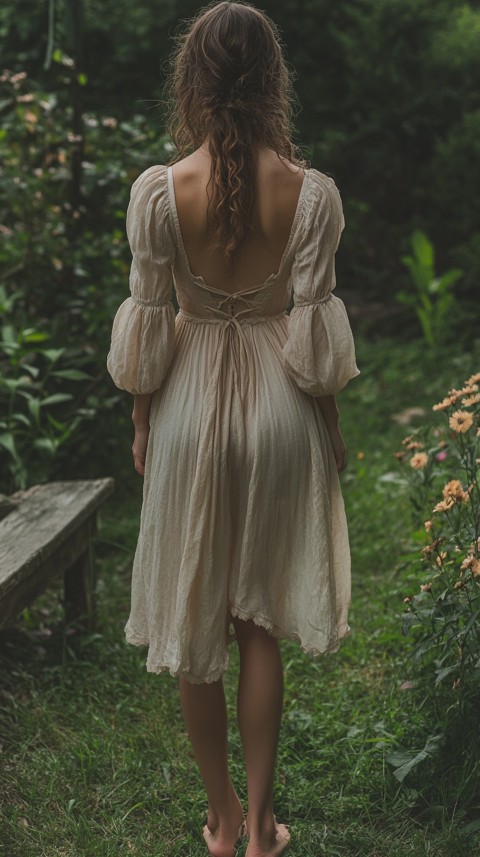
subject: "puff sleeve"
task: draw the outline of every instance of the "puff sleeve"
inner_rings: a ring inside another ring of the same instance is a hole
[[[353,378],[360,374],[356,361],[354,340],[344,303],[331,293],[336,286],[335,269],[335,255],[345,223],[341,198],[333,179],[315,170],[303,209],[303,222],[300,226],[300,237],[291,270],[294,304],[288,319],[288,336],[281,353],[285,368],[301,389],[312,396],[322,396],[336,394]]]
[[[126,230],[132,256],[129,280],[130,294],[119,307],[113,321],[110,349],[107,356],[107,369],[117,387],[133,394],[151,393],[160,387],[173,356],[175,335],[175,309],[172,302],[173,288],[173,266],[175,258],[175,246],[170,229],[167,177],[167,168],[163,166],[153,166],[144,171],[132,184],[126,217]]]

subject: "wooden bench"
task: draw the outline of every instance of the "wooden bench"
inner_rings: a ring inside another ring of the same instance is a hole
[[[0,630],[14,623],[21,611],[46,589],[51,581],[63,574],[65,620],[67,624],[75,622],[90,630],[95,629],[95,595],[96,573],[93,544],[97,529],[96,513],[98,508],[114,492],[115,482],[112,477],[94,480],[57,481],[35,485],[24,491],[19,491],[0,502]]]

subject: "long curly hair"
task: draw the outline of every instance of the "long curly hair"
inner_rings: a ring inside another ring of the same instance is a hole
[[[255,148],[267,147],[299,167],[307,166],[299,149],[291,139],[296,101],[291,74],[286,62],[277,26],[266,14],[247,2],[218,2],[214,1],[199,11],[187,24],[186,30],[177,36],[166,86],[167,131],[176,148],[169,164],[177,162],[208,140],[211,168],[207,188],[208,202],[207,215],[212,228],[213,248],[223,248],[227,268],[233,267],[240,248],[252,229],[256,180]]]

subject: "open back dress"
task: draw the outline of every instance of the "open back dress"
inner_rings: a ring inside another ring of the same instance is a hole
[[[193,683],[218,681],[229,662],[228,645],[235,639],[232,618],[251,619],[277,637],[298,640],[303,650],[313,655],[335,651],[349,631],[350,553],[345,509],[334,454],[317,396],[336,394],[358,373],[353,336],[343,301],[331,293],[336,284],[334,258],[345,223],[340,195],[333,179],[313,168],[306,169],[290,234],[278,271],[256,286],[249,283],[233,294],[211,286],[191,272],[180,229],[171,167],[156,165],[145,170],[132,184],[125,225],[131,250],[130,294],[119,307],[114,318],[107,367],[116,386],[133,394],[152,393],[139,535],[133,563],[130,613],[125,629],[127,642],[148,648],[146,670],[158,673],[166,670]],[[177,314],[172,300],[174,288],[179,308]]]

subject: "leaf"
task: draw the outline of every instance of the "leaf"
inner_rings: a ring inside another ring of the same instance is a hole
[[[438,293],[442,294],[456,282],[464,273],[462,269],[452,269],[440,277],[433,280],[430,285],[430,292],[433,293],[439,292]]]
[[[12,420],[13,420],[18,423],[22,423],[28,427],[29,429],[31,425],[31,424],[25,414],[19,413],[15,413],[17,414],[12,415]]]
[[[56,451],[59,444],[49,438],[37,438],[33,444],[34,448],[45,451],[53,455]]]
[[[40,414],[40,404],[39,400],[28,396],[28,408],[31,414],[37,423],[39,422]]]
[[[84,372],[80,370],[72,369],[65,369],[63,370],[56,370],[51,373],[52,376],[63,378],[69,380],[91,380],[91,376]]]
[[[352,738],[358,736],[356,735],[362,734],[364,730],[361,728],[356,726],[352,726],[348,729],[346,737],[348,738]]]
[[[29,364],[23,363],[21,365],[22,369],[28,372],[33,376],[31,377],[37,378],[39,374],[40,371],[38,367]]]
[[[424,232],[420,230],[414,230],[411,239],[411,244],[417,259],[421,264],[423,268],[433,268],[434,260],[434,252],[432,244]]]
[[[31,343],[34,342],[39,342],[44,341],[50,339],[50,335],[46,333],[38,332],[24,332],[23,341]]]
[[[427,758],[431,757],[437,753],[439,749],[442,736],[438,735],[429,738],[423,749],[419,752],[398,751],[393,753],[386,757],[386,761],[393,765],[396,769],[393,774],[399,782],[403,782],[406,776],[419,764]]]
[[[0,376],[0,384],[2,385],[12,392],[13,392],[19,387],[21,383],[19,379],[15,379],[1,378]]]
[[[64,432],[67,424],[57,419],[55,419],[51,413],[47,413],[47,419],[50,424],[51,425],[58,431]]]
[[[16,343],[16,336],[15,331],[12,325],[6,324],[2,326],[2,336],[3,342],[7,344],[11,344]]]
[[[63,393],[56,393],[58,394],[53,394],[42,400],[39,404],[43,407],[49,405],[55,404],[73,399],[73,397],[71,394]]]
[[[14,436],[10,433],[5,433],[0,435],[0,446],[7,450],[13,458],[17,459],[17,454],[15,446],[15,441]]]
[[[60,348],[58,349],[46,349],[42,352],[52,363],[57,361],[64,352],[66,348]]]
[[[475,610],[470,617],[466,625],[462,630],[461,636],[463,640],[467,635],[473,625],[476,625],[478,617],[480,614],[480,610]]]
[[[436,675],[435,686],[441,683],[441,681],[453,672],[459,669],[457,665],[451,665],[453,666],[446,667],[438,670]]]

